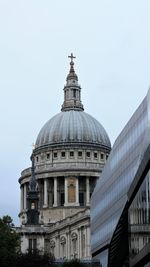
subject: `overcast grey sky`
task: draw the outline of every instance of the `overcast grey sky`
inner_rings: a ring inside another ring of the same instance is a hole
[[[30,166],[30,158],[32,147],[41,128],[47,120],[60,111],[63,100],[63,88],[69,67],[68,55],[73,52],[76,57],[75,67],[82,89],[82,101],[86,111],[98,119],[105,128],[110,138],[112,144],[124,126],[147,93],[150,82],[150,0],[78,0],[74,1],[66,0],[0,0],[0,101],[0,124],[1,128],[0,149],[0,178],[1,182],[0,191],[0,216],[7,214],[12,216],[17,225],[20,200],[18,179],[22,170]]]

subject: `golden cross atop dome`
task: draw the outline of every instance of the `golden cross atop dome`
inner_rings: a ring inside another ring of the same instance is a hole
[[[70,56],[67,57],[71,59],[71,62],[73,62],[73,59],[77,57],[73,56],[73,54],[72,52]]]

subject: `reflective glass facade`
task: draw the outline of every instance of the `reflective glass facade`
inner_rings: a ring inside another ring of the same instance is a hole
[[[91,231],[92,237],[91,241],[92,245],[92,253],[94,256],[99,255],[99,258],[104,260],[104,251],[106,246],[109,245],[121,215],[128,201],[128,191],[135,177],[143,156],[147,147],[150,143],[150,133],[149,129],[150,121],[150,89],[147,95],[141,104],[133,115],[116,140],[113,147],[106,164],[102,174],[98,181],[92,196],[91,207]],[[106,261],[107,263],[108,254],[106,254]],[[108,264],[103,264],[104,267]]]
[[[141,252],[144,248],[146,246],[150,243],[150,171],[149,171],[141,185],[129,209],[129,234],[130,256],[131,260],[133,258]]]

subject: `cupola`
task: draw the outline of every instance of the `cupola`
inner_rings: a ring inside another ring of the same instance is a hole
[[[72,55],[74,54],[72,52],[70,56],[67,56],[71,59],[70,64],[70,70],[68,75],[67,76],[66,80],[66,84],[64,87],[64,103],[63,103],[61,111],[76,110],[84,111],[83,105],[81,101],[81,88],[79,84],[78,83],[78,77],[76,73],[75,72],[74,67],[74,63],[73,59],[76,58]]]

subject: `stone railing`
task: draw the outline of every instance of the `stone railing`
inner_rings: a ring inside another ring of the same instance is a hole
[[[98,163],[94,163],[90,162],[91,163],[86,162],[82,163],[62,163],[58,162],[60,163],[50,164],[40,164],[35,167],[35,174],[41,173],[44,172],[50,172],[61,171],[65,171],[70,170],[68,171],[75,170],[83,170],[89,171],[87,170],[93,171],[91,170],[97,171],[99,172],[102,168],[103,170],[103,164]],[[26,176],[30,176],[31,174],[31,168],[26,168],[28,169],[23,170],[21,174],[22,177]]]

